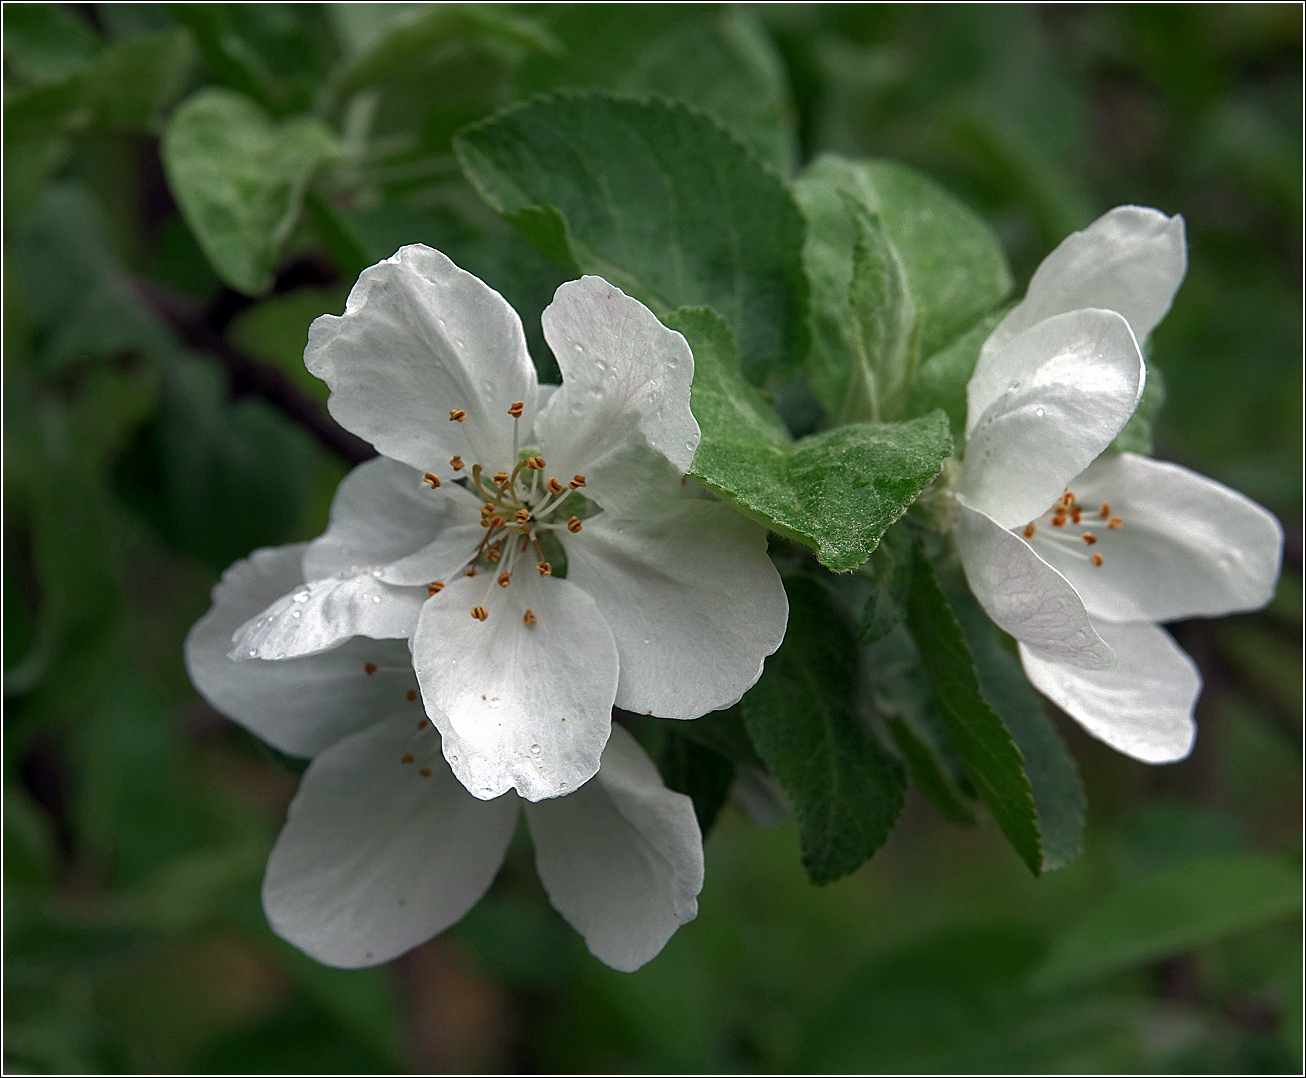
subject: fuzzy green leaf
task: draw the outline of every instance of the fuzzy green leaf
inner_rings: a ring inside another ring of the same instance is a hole
[[[280,250],[298,218],[309,179],[318,166],[336,150],[335,136],[319,119],[299,116],[279,124],[272,124],[253,102],[231,91],[206,88],[185,101],[172,116],[162,139],[162,156],[171,187],[184,216],[217,273],[232,287],[251,295],[268,288]]]
[[[787,186],[745,146],[708,115],[678,103],[573,91],[532,99],[463,130],[453,142],[464,171],[485,201],[549,256],[570,271],[599,274],[642,301],[661,317],[683,306],[707,305],[722,314],[735,330],[745,371],[753,382],[793,372],[805,347],[806,282],[802,268],[803,221]]]
[[[906,782],[902,767],[881,745],[856,707],[857,655],[854,637],[820,584],[808,577],[794,577],[786,581],[791,608],[784,644],[767,662],[760,681],[743,699],[743,717],[754,746],[789,798],[798,820],[803,863],[814,883],[830,882],[855,870],[883,844],[903,806]]]
[[[680,310],[664,321],[685,335],[696,357],[691,407],[703,433],[690,473],[766,527],[815,549],[821,563],[838,572],[854,569],[868,558],[884,532],[936,476],[952,447],[946,417],[941,413],[904,423],[857,423],[792,441],[767,401],[742,375],[729,326],[714,312],[701,308]]]

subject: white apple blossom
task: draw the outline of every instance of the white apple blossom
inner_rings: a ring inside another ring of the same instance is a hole
[[[362,273],[341,316],[322,316],[311,327],[305,364],[331,387],[329,410],[343,426],[371,442],[383,456],[359,466],[340,484],[327,532],[303,553],[303,583],[233,630],[233,660],[285,660],[320,653],[355,637],[409,640],[420,693],[452,771],[475,797],[490,800],[513,788],[530,801],[569,794],[596,773],[610,731],[612,706],[668,718],[693,718],[738,701],[784,636],[786,595],[766,552],[765,531],[685,479],[700,433],[688,406],[694,361],[683,336],[664,327],[646,307],[596,276],[564,284],[543,314],[544,333],[565,378],[561,387],[538,386],[519,318],[499,294],[435,250],[416,244]]]
[[[227,654],[232,632],[271,600],[303,583],[304,545],[260,550],[230,568],[213,591],[213,606],[187,636],[186,657],[191,679],[210,703],[283,752],[312,759],[270,858],[262,891],[268,920],[278,934],[324,964],[352,968],[385,962],[456,923],[488,889],[523,810],[535,845],[537,868],[553,906],[583,935],[593,955],[618,970],[633,970],[656,955],[677,927],[695,917],[703,876],[701,836],[689,797],[668,790],[638,743],[622,727],[612,729],[597,776],[569,796],[533,803],[510,792],[490,801],[473,798],[453,775],[440,753],[440,735],[424,714],[406,643],[356,637],[328,651],[293,659],[232,661]]]
[[[1272,598],[1282,551],[1282,529],[1272,514],[1239,493],[1177,465],[1108,449],[1142,396],[1145,370],[1139,346],[1166,313],[1187,268],[1182,218],[1128,205],[1110,211],[1088,228],[1067,238],[1036,270],[1025,297],[999,324],[984,345],[968,389],[967,448],[957,488],[959,552],[970,587],[995,623],[1017,639],[1024,669],[1033,684],[1095,736],[1141,761],[1168,762],[1187,756],[1194,738],[1193,707],[1201,687],[1197,669],[1157,623],[1259,608]]]

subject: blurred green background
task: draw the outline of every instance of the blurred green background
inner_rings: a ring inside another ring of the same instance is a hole
[[[1034,6],[501,7],[461,11],[350,100],[349,69],[380,16],[332,5],[5,5],[4,993],[6,1066],[34,1072],[757,1071],[1297,1072],[1302,1050],[1299,904],[1301,737],[1301,9],[1298,5]],[[501,290],[519,308],[544,371],[537,317],[562,276],[477,201],[448,149],[457,127],[537,90],[573,84],[675,95],[714,112],[790,173],[820,151],[895,157],[929,173],[984,214],[1003,236],[1020,286],[1057,240],[1118,202],[1150,204],[1187,218],[1191,270],[1149,356],[1168,387],[1156,451],[1237,487],[1278,513],[1287,533],[1283,583],[1267,611],[1173,628],[1205,675],[1196,753],[1183,764],[1153,769],[1112,753],[1063,722],[1089,789],[1087,853],[1072,867],[1034,881],[989,822],[955,829],[913,799],[890,843],[853,877],[819,889],[804,879],[791,822],[760,831],[729,807],[709,840],[701,912],[646,969],[624,976],[599,965],[545,901],[522,835],[491,892],[457,928],[384,968],[348,973],[321,968],[269,934],[257,898],[262,868],[297,780],[250,736],[208,708],[187,683],[180,645],[221,569],[254,547],[315,536],[353,446],[321,420],[324,390],[301,366],[308,322],[342,305],[357,270],[407,242],[430,242]],[[174,105],[214,83],[249,95],[275,120],[315,110],[350,151],[318,174],[269,293],[253,299],[221,286],[176,209],[159,159],[159,136]]]

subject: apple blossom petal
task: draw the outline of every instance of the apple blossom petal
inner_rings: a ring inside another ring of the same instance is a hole
[[[787,595],[768,554],[765,530],[722,503],[687,498],[656,517],[638,518],[605,512],[585,521],[582,531],[567,538],[568,580],[594,598],[612,630],[621,664],[616,705],[641,714],[687,719],[732,705],[759,679],[765,657],[773,653],[783,639],[788,615]]]
[[[989,616],[1003,630],[1023,642],[1042,649],[1058,659],[1090,670],[1113,667],[1116,658],[1094,627],[1078,594],[1065,578],[1039,556],[1024,539],[998,524],[991,517],[962,503],[956,534],[959,554],[969,586]]]
[[[461,486],[446,484],[435,490],[423,481],[423,473],[386,457],[376,457],[357,466],[341,482],[332,502],[327,532],[309,544],[304,560],[304,579],[315,580],[360,567],[375,567],[390,564],[426,546],[443,530],[457,523],[477,523],[477,503]]]
[[[491,467],[512,467],[513,422],[507,409],[518,400],[524,403],[522,430],[529,430],[535,409],[537,378],[527,350],[520,319],[501,295],[437,251],[417,243],[401,248],[394,256],[362,272],[350,295],[343,316],[322,315],[312,324],[304,360],[309,371],[330,385],[329,411],[345,427],[372,443],[382,454],[445,479],[454,475],[448,461],[457,454]],[[467,413],[463,423],[448,421],[449,412],[459,408]]]
[[[669,460],[682,474],[688,470],[701,435],[689,405],[694,359],[684,336],[663,326],[648,308],[601,278],[590,275],[562,285],[542,316],[544,335],[563,373],[563,384],[542,409],[534,429],[549,466],[549,473],[565,481],[574,473],[586,474],[590,462],[622,439],[620,419],[631,414],[650,445]]]
[[[350,640],[326,653],[281,661],[249,660],[237,663],[228,656],[233,631],[286,591],[302,583],[301,563],[304,545],[259,550],[230,566],[214,589],[212,609],[190,630],[185,643],[185,660],[193,684],[214,708],[236,721],[282,752],[309,758],[344,737],[382,719],[403,705],[407,691],[417,690],[409,652],[404,641]]]
[[[618,656],[612,633],[593,599],[568,580],[539,577],[532,562],[523,560],[513,572],[511,586],[500,588],[488,573],[456,579],[423,606],[413,641],[413,660],[428,715],[440,730],[445,755],[458,778],[477,798],[490,799],[513,787],[529,801],[565,796],[595,775],[611,726],[611,711],[617,690]],[[489,616],[482,622],[469,614],[473,607],[484,607]]]
[[[1261,506],[1234,490],[1180,466],[1128,453],[1105,453],[1071,484],[1078,500],[1091,514],[1102,565],[1095,566],[1079,551],[1072,553],[1050,545],[1043,555],[1075,586],[1092,616],[1111,621],[1163,622],[1198,616],[1215,616],[1263,607],[1273,596],[1282,554],[1283,534],[1279,520]],[[1096,510],[1101,506],[1109,507],[1108,517],[1119,517],[1120,526],[1112,529]]]
[[[1041,263],[1032,278],[1024,299],[1004,317],[984,345],[977,370],[984,369],[988,355],[1003,350],[1009,341],[1045,318],[1083,308],[1113,309],[1127,319],[1139,343],[1143,342],[1169,309],[1187,268],[1184,220],[1147,207],[1125,205],[1110,210],[1084,230],[1071,234]]]
[[[473,509],[460,509],[459,518],[469,521],[474,517],[476,522],[461,523],[448,527],[425,546],[409,555],[383,567],[379,572],[380,579],[392,584],[407,585],[427,584],[435,581],[446,582],[470,562],[486,532],[479,522],[479,510]]]
[[[379,579],[380,569],[360,569],[300,585],[239,627],[232,636],[229,656],[238,662],[252,659],[285,660],[327,651],[353,636],[364,636],[375,640],[408,639],[413,633],[421,607],[427,596],[426,588],[392,586]]]
[[[1153,624],[1094,621],[1094,627],[1120,659],[1110,670],[1087,670],[1069,665],[1022,643],[1019,648],[1024,669],[1032,684],[1095,737],[1131,757],[1147,763],[1166,763],[1184,759],[1190,752],[1196,733],[1192,712],[1201,688],[1201,678],[1195,665],[1166,632]]]
[[[269,860],[263,885],[263,905],[274,932],[317,960],[332,967],[355,968],[386,962],[456,923],[486,891],[500,867],[518,815],[518,800],[510,796],[488,803],[469,796],[442,759],[435,730],[415,733],[416,723],[404,715],[372,726],[328,748],[308,767]]]
[[[969,432],[959,489],[970,505],[985,512],[1006,527],[1020,526],[1046,512],[1073,479],[1110,444],[1136,408],[1145,377],[1142,357],[1125,320],[1113,311],[1081,310],[1047,319],[1011,342],[1004,354],[1020,372],[984,410]],[[976,415],[972,392],[971,416]]]
[[[584,938],[591,954],[616,970],[631,972],[655,957],[678,927],[695,918],[704,876],[702,838],[690,798],[666,788],[656,768],[632,736],[621,727],[614,727],[597,776],[568,797],[523,806],[536,851],[537,869],[552,904]]]

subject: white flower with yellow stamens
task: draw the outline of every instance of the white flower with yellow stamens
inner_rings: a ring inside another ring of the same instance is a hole
[[[323,652],[355,637],[409,639],[421,697],[455,775],[477,798],[492,799],[513,788],[530,801],[570,794],[595,774],[609,734],[613,704],[639,713],[686,720],[731,705],[753,684],[784,635],[788,600],[766,552],[765,530],[684,480],[700,436],[688,402],[694,362],[684,338],[663,326],[649,310],[597,276],[564,284],[543,314],[544,333],[565,378],[562,387],[538,386],[519,318],[499,294],[433,249],[416,244],[361,274],[342,317],[321,316],[311,328],[305,364],[331,387],[329,410],[343,426],[371,442],[382,455],[346,476],[333,503],[329,529],[303,553],[303,583],[237,629],[232,638],[231,659],[283,660]]]
[[[1146,373],[1139,347],[1169,308],[1187,266],[1182,219],[1141,207],[1119,207],[1062,243],[1037,269],[1024,300],[1005,317],[985,343],[968,389],[967,447],[957,487],[959,552],[970,587],[995,623],[1017,639],[1024,669],[1034,685],[1099,739],[1148,763],[1178,760],[1189,754],[1195,733],[1192,712],[1201,685],[1196,667],[1157,623],[1259,608],[1272,598],[1282,549],[1282,528],[1271,514],[1239,493],[1179,466],[1107,449],[1137,406]]]
[[[277,596],[303,583],[304,545],[258,551],[230,568],[213,591],[213,606],[186,638],[186,661],[193,682],[210,703],[283,752],[312,759],[270,858],[262,891],[268,920],[278,934],[325,964],[352,968],[385,962],[454,924],[482,897],[498,870],[519,816],[523,811],[535,846],[538,871],[552,904],[582,934],[595,957],[620,970],[633,970],[655,956],[678,927],[695,916],[703,878],[701,836],[689,797],[668,790],[638,744],[625,730],[614,728],[596,778],[568,797],[533,804],[509,793],[490,801],[474,799],[457,781],[440,754],[440,736],[424,714],[405,642],[356,637],[324,653],[279,661],[232,661],[227,654],[232,631]]]

